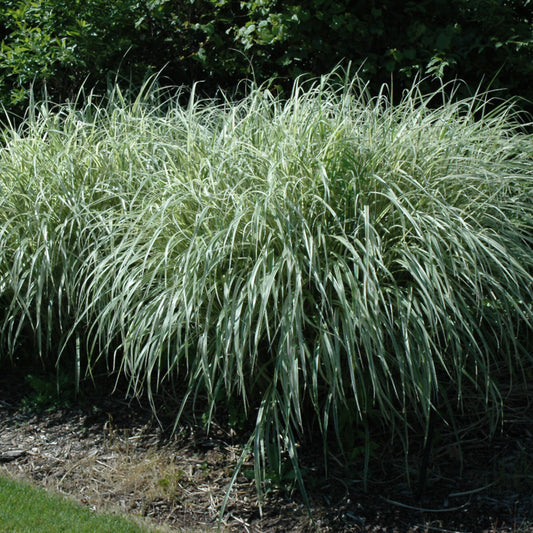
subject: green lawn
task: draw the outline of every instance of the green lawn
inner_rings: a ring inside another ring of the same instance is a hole
[[[108,533],[112,532],[129,533],[146,533],[153,530],[143,527],[121,517],[110,514],[98,514],[85,507],[54,494],[49,493],[42,489],[35,488],[26,483],[0,477],[0,533],[47,533],[74,532],[81,533]]]

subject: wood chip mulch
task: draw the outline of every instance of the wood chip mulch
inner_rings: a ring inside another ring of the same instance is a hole
[[[166,531],[211,531],[217,527],[220,509],[235,468],[243,449],[243,441],[231,429],[214,426],[209,434],[193,425],[180,428],[173,435],[162,429],[150,410],[116,395],[88,398],[78,404],[35,410],[28,403],[29,388],[22,375],[10,372],[0,376],[0,474],[29,479],[39,485],[65,494],[93,509],[109,509],[145,517]],[[365,492],[360,471],[349,473],[333,462],[327,478],[315,465],[320,463],[320,453],[311,448],[308,454],[301,450],[302,462],[307,471],[311,518],[297,490],[289,491],[273,487],[260,509],[252,476],[253,463],[248,458],[231,492],[222,522],[222,530],[261,533],[284,532],[387,532],[396,533],[431,532],[482,533],[533,532],[533,410],[527,409],[482,450],[465,447],[461,470],[451,447],[434,445],[423,498],[417,500],[402,476],[394,478],[394,463],[378,472]]]

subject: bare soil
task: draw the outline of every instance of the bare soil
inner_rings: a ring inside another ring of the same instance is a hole
[[[155,525],[167,531],[208,531],[217,527],[220,509],[246,439],[230,427],[213,425],[209,433],[192,423],[172,433],[154,417],[151,410],[117,393],[106,397],[85,395],[83,401],[45,406],[28,385],[27,376],[9,371],[0,376],[0,473],[31,480],[37,484],[66,494],[93,509],[109,509],[147,518]],[[424,491],[418,499],[413,496],[418,482],[406,483],[404,457],[383,445],[379,452],[379,468],[374,466],[366,488],[359,467],[349,471],[332,457],[327,477],[319,465],[323,462],[319,444],[308,443],[299,447],[309,493],[311,519],[298,490],[290,490],[290,483],[272,484],[260,508],[252,475],[252,459],[247,459],[230,495],[221,524],[224,531],[266,532],[447,532],[474,533],[533,532],[533,409],[529,406],[515,407],[500,431],[490,442],[482,437],[463,442],[462,453],[449,444],[435,442],[432,447]],[[421,460],[424,449],[422,445],[413,454],[414,473]]]

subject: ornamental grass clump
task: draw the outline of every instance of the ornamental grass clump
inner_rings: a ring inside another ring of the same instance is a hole
[[[117,88],[106,106],[38,106],[18,128],[5,126],[0,154],[0,279],[2,354],[14,358],[29,346],[43,360],[88,374],[101,363],[113,374],[126,376],[134,393],[152,392],[170,383],[187,401],[200,395],[208,401],[208,417],[229,402],[254,424],[251,438],[259,483],[269,468],[281,472],[283,456],[289,456],[299,477],[296,443],[309,427],[319,428],[326,444],[333,435],[349,457],[347,434],[367,435],[377,426],[408,442],[411,428],[425,427],[432,411],[452,426],[457,413],[480,406],[488,428],[496,428],[508,388],[532,369],[533,271],[533,138],[508,102],[496,107],[486,94],[459,101],[446,96],[449,86],[426,96],[415,86],[394,104],[386,91],[371,98],[360,81],[325,79],[305,89],[296,84],[290,97],[282,101],[261,86],[239,101],[202,101],[191,94],[188,106],[179,105],[180,98],[162,100],[148,87],[134,102],[126,102]]]

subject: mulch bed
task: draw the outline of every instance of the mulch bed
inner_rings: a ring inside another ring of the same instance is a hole
[[[28,400],[29,388],[24,374],[9,371],[0,376],[0,473],[29,479],[40,485],[67,494],[93,509],[112,509],[146,517],[170,530],[209,530],[216,527],[221,506],[243,446],[243,439],[230,428],[214,425],[209,433],[193,425],[180,427],[173,435],[162,427],[150,410],[117,394],[104,397],[86,396],[81,403],[34,410]],[[225,531],[269,532],[492,532],[533,532],[533,409],[527,406],[520,409],[497,436],[480,449],[480,440],[465,441],[461,469],[456,450],[452,446],[434,443],[424,493],[416,500],[402,473],[402,458],[383,448],[379,472],[375,470],[365,492],[359,469],[350,473],[332,460],[327,479],[317,465],[321,464],[321,451],[310,445],[301,448],[302,463],[307,472],[311,519],[299,493],[273,486],[266,496],[260,511],[254,483],[249,474],[253,466],[249,458],[231,491],[222,524]],[[413,461],[420,462],[421,450],[416,450]]]

